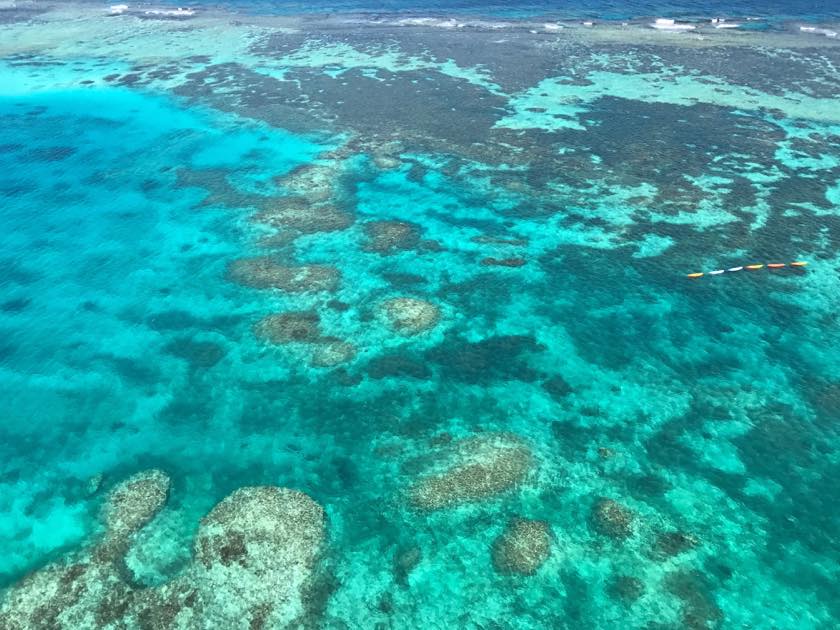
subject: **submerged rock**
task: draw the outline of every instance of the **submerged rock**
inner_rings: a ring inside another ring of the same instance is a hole
[[[416,509],[433,510],[484,500],[516,487],[523,481],[531,467],[533,458],[529,449],[521,439],[509,434],[490,434],[459,441],[448,447],[444,462],[440,469],[420,479],[409,489],[409,501]]]
[[[315,311],[290,311],[271,315],[265,317],[255,324],[254,332],[257,336],[277,344],[281,344],[297,342],[309,343],[316,342],[321,338],[320,329],[320,318]]]
[[[249,287],[263,289],[272,288],[294,293],[299,293],[311,291],[334,291],[338,286],[341,275],[338,269],[325,265],[283,265],[269,257],[242,258],[232,262],[228,268],[227,277],[232,281]]]
[[[430,329],[437,325],[441,316],[440,308],[434,304],[418,298],[400,297],[385,301],[381,306],[381,313],[388,326],[394,331],[404,335],[415,335]]]
[[[501,573],[514,573],[524,575],[533,575],[550,556],[552,539],[550,526],[544,521],[537,521],[517,518],[512,520],[499,538],[494,542],[492,554],[494,568]]]
[[[324,513],[321,507],[305,494],[284,488],[266,486],[241,488],[220,502],[201,522],[195,544],[194,580],[205,619],[211,620],[215,627],[239,628],[263,619],[260,627],[273,628],[287,627],[305,613],[304,590],[315,563],[324,534]]]
[[[599,499],[593,507],[591,515],[591,522],[596,532],[617,540],[624,540],[632,535],[635,516],[632,511],[612,499]]]

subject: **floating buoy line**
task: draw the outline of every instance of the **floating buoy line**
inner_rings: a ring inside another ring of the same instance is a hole
[[[709,272],[698,272],[686,274],[688,278],[699,278],[705,275],[715,276],[727,273],[733,273],[745,270],[755,271],[763,268],[774,269],[779,269],[787,267],[800,268],[807,266],[807,261],[795,261],[788,263],[777,263],[755,264],[731,267],[732,268],[714,270]]]

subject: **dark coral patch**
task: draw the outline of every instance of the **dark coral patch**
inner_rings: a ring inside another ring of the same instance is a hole
[[[477,342],[471,342],[449,335],[444,343],[429,350],[426,356],[431,361],[440,365],[446,376],[464,382],[476,384],[489,382],[493,380],[517,380],[532,382],[538,379],[539,373],[528,365],[525,358],[527,353],[540,352],[543,348],[533,337],[524,335],[514,335],[490,337]]]
[[[368,364],[367,371],[370,376],[375,379],[380,379],[390,377],[403,378],[428,379],[432,374],[430,369],[424,362],[413,359],[403,355],[394,354],[377,357]]]
[[[699,544],[699,540],[693,535],[679,531],[659,533],[654,543],[653,552],[656,557],[664,559],[676,556],[695,548]]]
[[[600,499],[595,504],[590,515],[590,524],[596,532],[616,540],[623,540],[628,538],[633,534],[635,517],[633,512],[616,501],[609,499]]]
[[[557,375],[544,381],[542,384],[543,389],[556,401],[560,401],[564,399],[573,392],[573,388],[569,384],[562,376]]]
[[[320,338],[320,317],[313,311],[291,311],[267,316],[258,322],[254,327],[254,331],[257,336],[278,344],[298,342],[317,342]]]
[[[227,275],[230,280],[248,287],[264,289],[273,288],[296,293],[311,291],[334,291],[337,287],[340,280],[340,273],[338,269],[325,265],[284,265],[268,257],[256,257],[236,260],[228,268]]]
[[[412,223],[400,221],[372,221],[364,224],[363,229],[367,240],[362,247],[364,251],[388,254],[417,248],[420,243],[421,233],[420,227]]]
[[[684,571],[668,575],[664,581],[667,590],[682,601],[682,615],[683,627],[689,630],[698,630],[719,627],[723,620],[723,614],[716,602],[706,579],[701,573],[694,571]]]
[[[614,599],[626,604],[631,604],[642,596],[645,590],[644,583],[639,578],[625,575],[617,575],[610,583],[607,588],[608,594]]]
[[[208,368],[213,366],[221,360],[225,354],[224,348],[214,342],[198,341],[187,338],[178,338],[166,345],[164,349],[169,354],[188,361],[193,367],[200,368]]]
[[[325,203],[313,203],[302,197],[284,197],[275,201],[271,208],[264,209],[255,216],[255,221],[276,227],[289,229],[306,234],[312,233],[341,231],[348,228],[353,222],[353,216],[331,204]]]
[[[517,257],[504,258],[500,259],[489,257],[481,260],[481,265],[484,266],[523,267],[527,262],[525,259]]]
[[[499,245],[508,246],[524,246],[528,244],[528,240],[526,239],[501,237],[486,235],[479,235],[471,238],[470,241],[479,244]]]

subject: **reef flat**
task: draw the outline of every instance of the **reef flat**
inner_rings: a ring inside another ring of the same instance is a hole
[[[644,20],[600,23],[379,14],[275,15],[220,6],[177,20],[135,8],[111,17],[96,3],[0,4],[0,540],[0,627],[632,628],[827,628],[840,623],[836,582],[840,556],[840,424],[840,283],[840,41],[827,35],[836,22],[758,30],[699,28],[681,33],[656,31]],[[810,265],[689,279],[690,272],[795,260]]]

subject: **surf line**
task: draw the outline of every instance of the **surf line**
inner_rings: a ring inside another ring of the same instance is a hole
[[[809,264],[805,261],[796,261],[788,263],[777,263],[753,264],[733,267],[725,269],[720,269],[708,272],[698,272],[686,274],[688,278],[694,279],[702,277],[705,275],[714,276],[721,275],[725,273],[733,273],[745,270],[753,271],[763,269],[761,268],[776,269],[784,268],[788,266],[796,268],[802,268]]]

